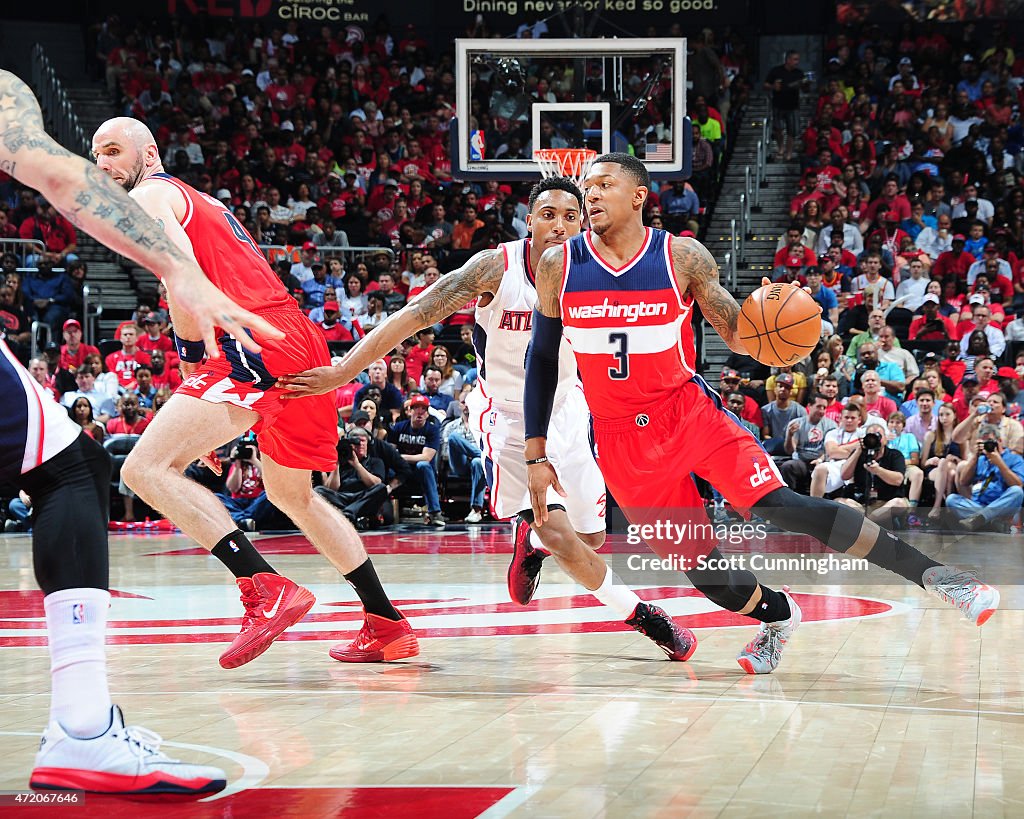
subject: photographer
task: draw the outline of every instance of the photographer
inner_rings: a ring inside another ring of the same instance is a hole
[[[248,433],[229,451],[230,467],[226,478],[225,491],[217,494],[234,521],[242,531],[254,531],[264,527],[275,511],[265,492],[262,476],[262,469],[255,437]]]
[[[947,504],[959,518],[959,525],[968,531],[977,531],[990,524],[1008,522],[1019,512],[1024,495],[1024,458],[1004,449],[998,426],[983,422],[979,427],[976,444],[969,450],[969,456],[959,465],[957,473],[957,493],[948,497]]]
[[[844,481],[849,481],[845,488],[845,497],[838,500],[863,512],[877,523],[883,523],[907,509],[908,503],[902,492],[906,469],[904,457],[898,450],[887,448],[886,443],[888,429],[886,423],[873,415],[867,422],[863,438],[857,442],[841,469],[841,476]]]
[[[341,511],[359,531],[364,531],[376,522],[389,497],[389,491],[385,479],[385,465],[379,458],[369,455],[370,433],[361,427],[353,427],[345,438],[340,439],[338,445],[338,466],[330,473],[324,473],[324,485],[315,489],[318,494]]]

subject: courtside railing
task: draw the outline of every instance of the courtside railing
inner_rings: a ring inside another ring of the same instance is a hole
[[[89,156],[91,147],[80,124],[77,116],[60,80],[41,46],[37,43],[32,49],[32,84],[39,98],[43,110],[51,126],[53,136],[64,147],[83,156]]]

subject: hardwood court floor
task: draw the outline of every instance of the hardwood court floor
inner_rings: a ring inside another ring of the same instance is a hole
[[[180,535],[111,536],[111,588],[116,590],[108,639],[111,690],[129,720],[159,732],[171,754],[224,767],[229,789],[209,802],[163,807],[95,798],[88,808],[0,808],[10,816],[337,816],[494,817],[861,816],[1021,816],[1024,812],[1024,684],[1022,588],[1003,584],[1003,607],[982,630],[915,587],[879,580],[857,586],[793,586],[806,618],[775,675],[745,676],[733,658],[756,630],[669,583],[640,591],[694,628],[701,642],[690,663],[669,663],[649,641],[625,627],[548,562],[536,605],[524,610],[507,601],[507,528],[375,534],[365,540],[382,579],[421,637],[421,656],[393,664],[354,666],[334,662],[326,652],[334,642],[350,639],[360,622],[354,593],[299,536],[266,537],[259,542],[278,570],[311,587],[319,599],[310,616],[255,662],[234,671],[221,670],[216,658],[240,621],[237,593],[223,567]],[[47,713],[49,682],[41,601],[34,584],[28,536],[0,536],[0,790],[23,790]],[[988,535],[928,549],[999,579],[1022,561],[1021,539]]]

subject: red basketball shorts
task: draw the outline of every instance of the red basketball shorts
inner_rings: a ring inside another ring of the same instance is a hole
[[[334,393],[291,400],[284,399],[289,392],[275,387],[277,377],[330,364],[330,355],[322,332],[296,308],[263,312],[260,316],[286,334],[281,341],[261,340],[262,352],[258,355],[248,352],[231,336],[223,336],[219,342],[222,355],[219,359],[205,361],[179,388],[179,392],[213,403],[228,403],[256,412],[260,416],[253,428],[257,435],[261,453],[280,465],[292,468],[331,471],[337,464],[337,416]]]
[[[644,536],[644,540],[661,555],[676,554],[691,558],[707,553],[719,541],[708,523],[703,503],[691,474],[696,474],[710,483],[737,508],[746,510],[771,491],[785,486],[776,465],[754,436],[722,404],[720,397],[697,375],[683,387],[635,417],[611,421],[593,420],[597,459],[610,491],[631,524],[652,526],[659,522],[691,525],[692,536],[679,543]]]

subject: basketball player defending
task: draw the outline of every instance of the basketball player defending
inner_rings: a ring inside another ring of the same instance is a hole
[[[199,458],[219,472],[220,466],[207,453],[251,428],[257,432],[268,499],[290,518],[354,587],[366,611],[364,625],[352,645],[332,648],[331,657],[347,662],[373,662],[417,655],[418,643],[406,619],[391,605],[356,532],[346,518],[312,491],[311,470],[332,471],[337,462],[337,416],[332,399],[320,396],[297,402],[283,401],[284,392],[275,386],[277,376],[330,361],[324,335],[297,307],[248,233],[221,203],[164,173],[155,139],[144,124],[124,116],[104,122],[92,137],[97,166],[112,177],[160,224],[173,244],[203,269],[215,286],[286,334],[284,342],[254,334],[264,347],[260,355],[247,354],[237,338],[225,332],[216,342],[223,355],[203,361],[209,350],[199,341],[192,318],[169,300],[178,349],[187,377],[144,434],[121,469],[126,484],[219,559],[235,575],[245,610],[241,631],[220,658],[222,667],[235,668],[261,655],[285,629],[302,619],[315,602],[311,592],[276,573],[238,528],[213,493],[183,476],[185,468]]]
[[[35,575],[44,596],[52,686],[50,717],[29,783],[34,789],[79,789],[95,793],[204,795],[224,789],[225,775],[220,769],[182,763],[159,751],[160,738],[146,730],[125,726],[123,714],[111,701],[106,673],[105,634],[110,597],[107,533],[111,459],[29,375],[0,338],[0,482],[13,483],[32,497],[34,512],[32,546]],[[124,192],[87,162],[62,148],[45,133],[40,108],[28,87],[13,74],[0,70],[0,170],[41,191],[66,218],[117,252],[127,256],[161,276],[180,309],[188,311],[201,335],[211,335],[215,324],[241,332],[246,325],[267,338],[276,332],[264,321],[238,307],[212,286],[200,269],[167,240],[160,229]]]
[[[349,382],[358,372],[422,328],[443,320],[474,298],[479,298],[473,339],[479,362],[479,386],[469,395],[472,428],[482,437],[492,501],[498,517],[516,516],[513,530],[514,552],[508,575],[510,596],[526,606],[535,594],[543,552],[528,545],[533,514],[526,482],[525,448],[522,402],[525,358],[536,297],[533,273],[544,249],[558,246],[580,232],[582,199],[577,185],[567,178],[548,178],[535,185],[529,195],[527,222],[531,237],[477,253],[463,267],[450,272],[357,343],[338,365],[284,379],[279,383],[302,394],[325,392]],[[696,647],[696,638],[659,608],[642,602],[593,551],[604,543],[605,487],[589,446],[589,412],[576,373],[576,362],[566,343],[557,350],[554,414],[549,442],[550,457],[565,477],[569,492],[563,505],[552,490],[547,524],[535,532],[562,568],[631,626],[656,642],[673,660],[686,660]]]
[[[552,487],[561,492],[557,470],[547,457],[546,438],[557,388],[559,354],[563,333],[572,345],[592,412],[598,461],[610,490],[632,523],[654,523],[667,516],[706,524],[706,514],[690,472],[706,479],[740,508],[752,509],[780,528],[812,535],[833,549],[867,559],[924,588],[960,609],[967,618],[981,626],[998,606],[999,592],[967,573],[939,564],[850,508],[830,501],[799,495],[787,488],[770,457],[695,371],[695,353],[689,321],[694,302],[734,352],[748,353],[736,330],[739,305],[719,283],[715,260],[699,242],[643,227],[641,214],[651,181],[642,161],[624,153],[599,155],[584,181],[585,201],[591,229],[544,253],[537,270],[538,301],[527,362],[524,405],[531,500],[537,524],[547,525],[547,500]],[[716,604],[763,622],[760,631],[737,658],[747,673],[769,673],[777,667],[783,648],[800,621],[800,610],[789,594],[762,587],[752,573],[736,568],[698,568],[697,557],[722,558],[705,527],[687,544],[649,541],[658,554],[683,559],[690,582]]]

